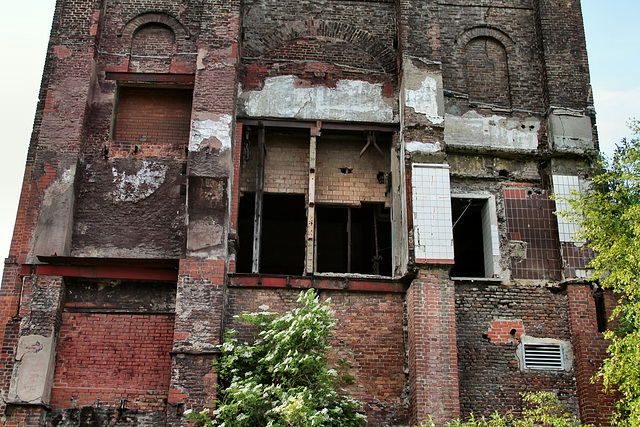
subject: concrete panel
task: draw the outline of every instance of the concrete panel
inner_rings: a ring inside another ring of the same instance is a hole
[[[580,152],[594,149],[591,122],[590,118],[582,115],[562,114],[555,112],[549,118],[550,137],[554,147],[557,151],[570,152]]]
[[[72,227],[75,202],[75,187],[77,163],[77,158],[74,154],[60,158],[56,155],[52,155],[52,163],[57,163],[56,174],[56,179],[48,186],[44,192],[35,235],[33,247],[30,257],[32,260],[36,256],[51,256],[55,255],[64,256],[69,255],[71,244]],[[46,162],[44,166],[46,170],[50,163]]]
[[[16,360],[9,392],[8,401],[16,403],[49,404],[55,359],[54,346],[54,333],[50,336],[34,335],[24,336],[20,338],[16,352]]]
[[[453,146],[460,146],[488,148],[530,152],[536,150],[538,146],[538,132],[540,128],[540,120],[534,117],[522,118],[511,118],[499,116],[484,117],[474,111],[470,111],[461,116],[446,114],[445,119],[445,144]]]

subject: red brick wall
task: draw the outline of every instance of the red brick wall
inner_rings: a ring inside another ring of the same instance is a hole
[[[510,106],[509,74],[507,63],[507,53],[504,47],[498,40],[488,37],[478,37],[471,40],[465,48],[465,71],[467,90],[470,101],[484,102],[504,106]]]
[[[170,351],[172,347],[174,315],[144,314],[68,313],[63,313],[57,356],[51,405],[53,409],[64,409],[74,406],[91,406],[99,399],[102,404],[117,405],[124,400],[129,401],[128,406],[137,405],[140,410],[164,409],[164,402],[168,394],[171,363]]]
[[[403,295],[394,293],[362,293],[343,291],[320,291],[321,298],[331,298],[331,308],[334,312],[336,322],[329,359],[331,364],[341,359],[351,364],[350,373],[354,375],[355,381],[347,390],[352,395],[363,402],[371,426],[382,426],[408,423],[409,415],[405,400],[405,386],[406,376],[404,372],[405,355],[403,333]],[[238,330],[242,339],[251,336],[252,330],[233,316],[244,311],[259,311],[259,305],[267,304],[270,311],[282,312],[295,307],[295,300],[301,291],[297,290],[241,288],[229,288],[227,327]]]
[[[574,366],[575,374],[578,390],[578,396],[580,407],[580,417],[583,423],[606,426],[610,425],[609,420],[612,414],[615,396],[610,394],[606,395],[601,392],[602,386],[601,382],[591,383],[591,379],[596,373],[606,355],[606,350],[608,343],[598,331],[595,302],[589,284],[576,284],[567,286],[567,294],[569,306],[569,311],[575,361]],[[605,293],[606,311],[609,316],[615,302],[609,293]]]
[[[40,407],[24,406],[10,406],[6,412],[2,411],[6,416],[5,420],[0,419],[0,426],[5,427],[40,427],[45,414],[45,409]]]
[[[131,57],[129,63],[129,72],[169,72],[170,70],[174,44],[175,35],[169,26],[158,24],[149,24],[139,29],[134,35],[131,48]]]

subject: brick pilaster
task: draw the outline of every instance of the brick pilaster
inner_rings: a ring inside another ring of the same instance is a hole
[[[416,424],[430,416],[438,423],[460,416],[458,376],[454,284],[449,278],[448,271],[422,268],[408,290],[407,295],[409,358],[411,425]]]

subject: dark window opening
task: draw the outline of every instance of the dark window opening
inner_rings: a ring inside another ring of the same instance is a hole
[[[455,263],[451,271],[451,276],[456,277],[485,277],[485,263],[482,209],[487,200],[483,199],[472,199],[452,198],[452,209],[454,252]]]
[[[388,210],[383,204],[371,203],[363,203],[360,208],[320,206],[316,206],[316,243],[317,247],[316,264],[316,271],[328,273],[354,273],[390,276],[392,271],[391,253],[391,224]]]
[[[607,329],[607,316],[606,311],[604,294],[602,289],[598,289],[594,294],[597,324],[598,328],[598,332],[605,332]]]
[[[306,220],[305,195],[290,195],[264,194],[263,205],[262,234],[260,239],[261,251],[259,271],[263,274],[273,274],[302,275],[304,270]],[[244,194],[240,199],[238,223],[238,238],[237,271],[241,273],[250,273],[252,269],[255,194]]]

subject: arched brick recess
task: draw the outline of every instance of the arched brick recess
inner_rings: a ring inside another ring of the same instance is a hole
[[[473,39],[480,37],[489,37],[497,40],[504,46],[508,53],[512,53],[515,48],[515,43],[507,34],[497,29],[490,27],[474,27],[466,30],[456,38],[456,44],[459,48],[463,48]]]
[[[153,12],[147,12],[139,15],[130,20],[118,31],[117,35],[126,38],[131,38],[138,29],[142,26],[153,23],[162,24],[171,28],[176,36],[180,38],[189,39],[191,36],[187,28],[182,25],[177,19],[172,16],[165,13]]]
[[[469,94],[470,101],[480,102],[499,105],[506,107],[511,107],[510,82],[518,75],[518,68],[508,59],[517,57],[517,46],[510,36],[498,29],[487,26],[477,26],[465,30],[456,37],[454,43],[455,50],[450,60],[445,66],[449,68],[443,72],[445,89],[453,90]],[[501,61],[503,64],[499,73],[504,78],[500,79],[500,83],[489,87],[483,86],[474,91],[469,89],[468,85],[467,66],[470,50],[476,50],[484,44],[484,48],[479,51],[484,51],[488,58]],[[478,93],[484,94],[479,98]]]
[[[256,58],[264,56],[268,52],[295,39],[326,38],[345,41],[357,47],[366,52],[379,63],[386,73],[394,75],[397,71],[396,52],[391,48],[383,45],[366,32],[348,24],[331,21],[310,20],[308,21],[295,21],[288,23],[259,39],[248,40],[243,47],[243,57],[248,58]]]
[[[465,85],[470,101],[509,106],[511,106],[509,76],[506,48],[496,39],[492,37],[481,36],[471,39],[464,49],[464,61]]]
[[[137,29],[133,35],[131,45],[129,67],[129,72],[169,72],[171,65],[171,58],[175,48],[175,34],[172,28],[166,25],[153,22],[143,25]]]

